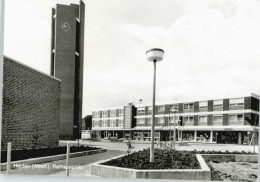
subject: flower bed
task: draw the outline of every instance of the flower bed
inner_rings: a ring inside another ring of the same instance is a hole
[[[49,156],[64,154],[66,154],[66,150],[67,150],[66,146],[62,146],[64,147],[48,148],[29,149],[17,150],[12,150],[11,155],[11,161],[15,161],[27,159],[32,158],[42,157]],[[70,153],[74,153],[79,152],[93,150],[97,149],[99,148],[93,147],[88,147],[82,146],[78,147],[72,146],[70,148]],[[1,151],[1,163],[5,163],[7,160],[7,151]]]
[[[132,153],[125,156],[102,163],[102,165],[106,165],[119,167],[137,169],[199,169],[200,167],[199,163],[196,158],[196,154],[186,151],[179,151],[168,149],[162,150],[164,149],[155,149],[154,158],[154,162],[152,163],[149,161],[150,157],[150,150],[148,149],[144,149],[144,150]]]
[[[206,150],[198,151],[194,150],[193,152],[192,150],[192,153],[201,154],[240,154],[251,155],[256,154],[256,155],[258,154],[248,151],[250,152],[242,151],[231,151],[233,152],[228,151],[228,150],[224,152],[220,151],[213,151],[215,150],[211,151],[204,151]]]

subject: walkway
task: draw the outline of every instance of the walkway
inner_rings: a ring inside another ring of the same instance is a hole
[[[108,151],[103,153],[88,155],[80,157],[72,158],[69,161],[69,166],[80,166],[84,168],[82,169],[78,169],[70,170],[70,176],[90,176],[88,173],[89,165],[87,165],[98,161],[107,159],[124,154],[126,153],[124,151],[110,150]],[[42,165],[46,164],[50,166],[50,168],[48,169],[39,168],[41,169],[24,168],[19,168],[13,169],[11,170],[11,174],[15,174],[38,175],[50,175],[61,176],[65,176],[65,169],[60,169],[54,168],[54,165],[58,166],[59,165],[65,166],[66,164],[66,160],[59,160],[53,162],[40,164]],[[1,171],[4,173],[7,171]]]

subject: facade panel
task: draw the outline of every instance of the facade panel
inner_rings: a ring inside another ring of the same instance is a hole
[[[211,114],[207,116],[207,124],[208,126],[212,126],[213,124],[213,115]]]
[[[252,108],[249,108],[255,111],[258,111],[259,113],[259,99],[255,98],[256,97],[251,97],[251,106],[250,107]]]
[[[223,114],[223,125],[225,126],[229,125],[229,115],[227,114]]]
[[[3,74],[3,96],[2,100],[3,104],[2,117],[2,149],[6,149],[7,142],[12,142],[12,149],[17,149],[47,147],[58,147],[59,143],[59,132],[60,110],[60,81],[54,78],[37,71],[15,61],[9,58],[4,57]]]
[[[209,100],[208,103],[208,110],[209,112],[213,111],[213,100]]]
[[[228,111],[229,109],[229,99],[223,99],[223,109],[224,111]]]
[[[195,102],[194,103],[194,112],[199,112],[199,102],[197,101]]]
[[[198,119],[198,115],[195,115],[194,118],[194,126],[198,126],[199,122]]]

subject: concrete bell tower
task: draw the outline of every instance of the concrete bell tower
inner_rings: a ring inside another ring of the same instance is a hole
[[[85,5],[83,1],[80,1],[79,5],[74,4],[66,5],[57,4],[56,9],[52,9],[51,54],[51,69],[50,71],[51,75],[61,80],[61,84],[60,127],[60,139],[75,139],[79,137],[82,115],[83,76],[84,44],[84,33],[85,11]]]

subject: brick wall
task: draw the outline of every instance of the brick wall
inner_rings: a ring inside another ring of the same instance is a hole
[[[53,147],[58,146],[59,134],[60,106],[60,81],[56,79],[30,68],[6,57],[4,58],[3,75],[3,96],[2,129],[2,149],[6,149],[7,142],[12,142],[12,148],[17,149],[37,147]]]

